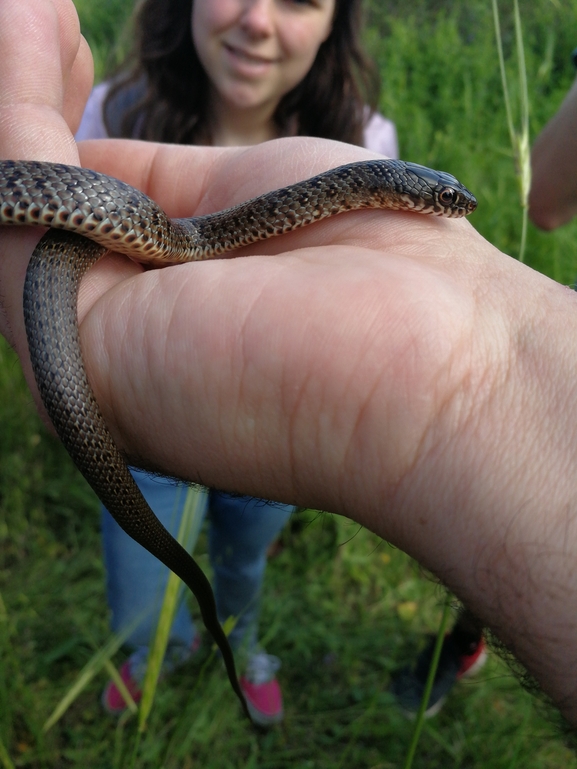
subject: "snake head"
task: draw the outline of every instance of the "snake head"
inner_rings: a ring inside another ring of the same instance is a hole
[[[406,169],[416,176],[415,185],[418,189],[420,203],[414,208],[421,212],[445,217],[458,218],[471,214],[477,208],[477,201],[474,195],[452,175],[442,171],[438,171],[410,162],[405,162]]]

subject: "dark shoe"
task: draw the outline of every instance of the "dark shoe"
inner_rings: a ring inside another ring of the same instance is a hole
[[[424,717],[432,717],[439,712],[448,694],[458,680],[474,675],[485,664],[487,657],[486,645],[483,638],[468,645],[465,651],[459,648],[452,635],[447,635],[444,641],[434,682]],[[419,709],[424,692],[436,640],[433,636],[419,657],[415,667],[406,667],[393,677],[391,689],[399,704],[409,717],[415,717]]]

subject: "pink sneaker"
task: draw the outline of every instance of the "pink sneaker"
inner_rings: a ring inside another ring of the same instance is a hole
[[[101,698],[102,705],[107,712],[112,715],[120,715],[126,710],[127,705],[122,695],[112,679],[107,684]],[[123,663],[120,669],[120,677],[131,695],[135,703],[139,702],[142,696],[139,684],[131,675],[130,658]]]
[[[281,665],[279,658],[262,651],[258,651],[249,656],[246,672],[240,679],[240,685],[245,697],[250,715],[256,724],[263,727],[271,726],[282,721],[284,715],[282,695],[280,687],[275,675]]]
[[[145,675],[148,652],[147,647],[141,647],[124,662],[119,671],[121,678],[136,704],[141,700],[142,692],[140,687]],[[104,689],[101,699],[103,708],[111,715],[120,715],[126,710],[127,705],[122,695],[114,682],[110,680]],[[189,652],[180,653],[177,660],[164,659],[161,676],[167,675],[179,665],[185,662],[199,650],[201,643],[201,636],[196,634]]]

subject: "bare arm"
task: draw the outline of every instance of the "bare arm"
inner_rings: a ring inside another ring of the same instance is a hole
[[[529,202],[531,219],[539,227],[546,230],[551,230],[564,224],[577,214],[577,79],[558,111],[545,127],[537,139],[532,152],[532,185]]]

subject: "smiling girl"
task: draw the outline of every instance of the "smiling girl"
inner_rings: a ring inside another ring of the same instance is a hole
[[[391,157],[398,157],[395,125],[374,111],[379,90],[375,73],[360,44],[362,0],[144,0],[136,14],[134,48],[118,75],[93,90],[76,139],[123,137],[175,143],[227,146],[250,145],[285,136],[309,135],[358,144]],[[234,616],[237,620],[229,639],[235,652],[242,652],[243,675],[239,679],[254,721],[266,727],[283,718],[282,696],[276,674],[281,662],[258,645],[257,624],[267,551],[295,507],[211,490],[208,496],[209,552],[214,574],[214,587],[220,621]],[[168,572],[166,568],[128,537],[104,510],[103,533],[108,593],[114,631],[118,632],[144,615],[127,639],[135,650],[119,671],[134,699],[139,699],[150,639],[155,627]],[[159,519],[173,534],[177,532],[185,495],[174,482],[135,471],[136,482]],[[186,606],[182,602],[172,626],[165,666],[167,672],[191,656],[201,642]],[[107,684],[102,700],[108,712],[121,713],[126,703],[114,683]]]

